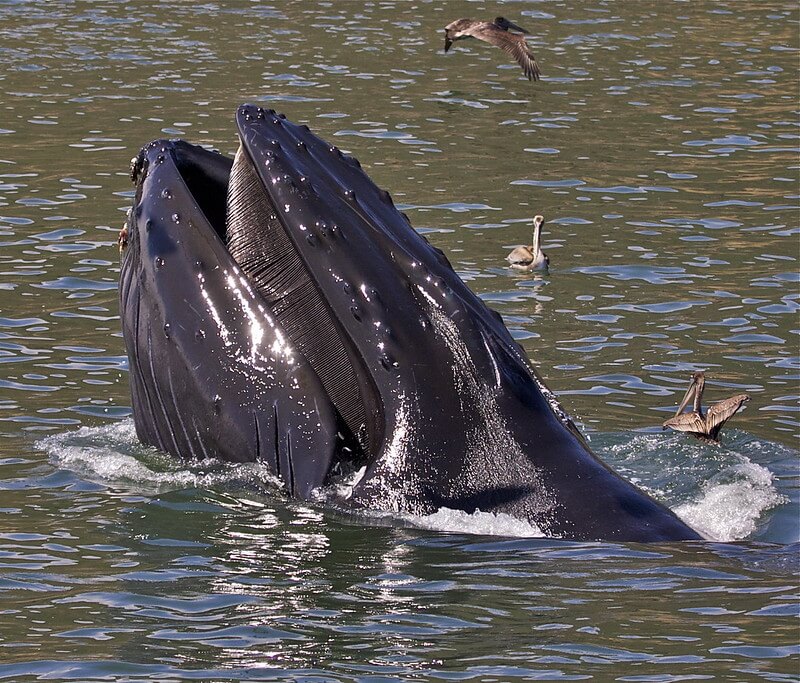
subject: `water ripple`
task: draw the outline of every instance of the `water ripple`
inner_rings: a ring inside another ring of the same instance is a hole
[[[13,1],[0,3],[0,138],[0,384],[1,592],[0,680],[381,680],[458,679],[679,680],[728,677],[792,680],[797,674],[798,470],[797,233],[797,11],[790,4],[729,2],[629,3],[514,5],[507,13],[528,29],[544,78],[531,84],[501,51],[473,40],[442,53],[441,29],[459,13],[435,4],[327,3],[152,5]],[[178,464],[137,445],[130,415],[127,369],[117,316],[118,233],[134,192],[127,176],[128,161],[148,139],[177,136],[233,154],[232,111],[243,100],[275,103],[330,141],[338,136],[482,297],[495,308],[604,459],[715,538],[747,541],[674,545],[575,543],[537,537],[536,530],[515,520],[443,510],[425,519],[344,518],[332,510],[286,501],[266,470],[210,463]],[[718,448],[659,430],[684,393],[691,371],[707,370],[709,403],[744,389],[752,400],[732,421]],[[511,246],[529,242],[531,217],[544,214],[549,274],[512,273],[502,260]]]

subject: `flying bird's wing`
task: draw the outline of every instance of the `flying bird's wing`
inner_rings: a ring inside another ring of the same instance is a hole
[[[518,25],[503,17],[497,17],[494,22],[497,26],[504,30],[513,30],[523,34],[529,34],[530,32]]]
[[[522,35],[514,34],[486,21],[465,32],[475,38],[482,40],[500,48],[511,56],[519,63],[529,80],[539,80],[540,70],[533,54]]]
[[[708,409],[705,418],[707,429],[710,434],[715,434],[721,429],[725,422],[733,416],[750,397],[746,394],[739,394],[720,401],[716,403]]]
[[[669,428],[678,431],[699,434],[706,434],[706,423],[704,419],[699,416],[696,412],[678,414],[662,423],[662,428]]]

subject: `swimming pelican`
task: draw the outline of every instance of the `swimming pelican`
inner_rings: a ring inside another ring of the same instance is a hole
[[[721,428],[740,408],[750,397],[746,394],[739,394],[720,401],[709,408],[708,412],[704,415],[701,404],[705,381],[704,372],[694,372],[692,377],[690,385],[675,415],[663,423],[662,427],[685,432],[701,439],[716,442]],[[681,413],[694,396],[693,412]]]
[[[444,52],[448,51],[454,41],[472,38],[482,40],[500,48],[513,57],[520,65],[529,80],[540,80],[540,70],[533,54],[526,42],[524,36],[510,31],[512,29],[523,34],[530,34],[525,29],[502,17],[497,17],[493,22],[473,20],[466,18],[457,19],[445,27],[445,41]]]
[[[532,246],[520,246],[511,251],[506,258],[511,267],[522,270],[545,269],[549,266],[549,258],[540,248],[541,234],[544,219],[542,215],[536,215],[533,220],[534,227],[533,234],[533,242]]]

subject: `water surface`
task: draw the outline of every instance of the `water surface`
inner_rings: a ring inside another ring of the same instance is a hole
[[[532,85],[500,51],[473,41],[442,54],[442,26],[458,16],[494,17],[498,6],[481,2],[123,3],[21,2],[0,2],[0,638],[0,680],[628,680],[793,680],[798,671],[798,483],[798,134],[798,8],[791,2],[512,2],[501,11],[528,29],[545,78]],[[117,312],[118,234],[133,192],[126,167],[141,145],[156,137],[184,137],[231,154],[237,146],[232,113],[243,100],[274,107],[353,154],[506,323],[602,457],[717,541],[658,547],[551,540],[512,520],[443,512],[427,519],[345,518],[323,506],[287,502],[264,470],[205,463],[186,468],[138,445],[131,427],[127,369]],[[744,391],[752,397],[716,449],[659,431],[697,368],[708,371],[707,401]],[[529,240],[533,214],[543,213],[550,274],[520,274],[503,267],[506,251]]]

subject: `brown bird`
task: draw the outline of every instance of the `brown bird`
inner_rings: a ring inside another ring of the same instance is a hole
[[[748,394],[739,394],[720,401],[709,408],[707,414],[703,413],[701,402],[704,389],[705,378],[703,372],[694,372],[692,377],[690,385],[674,417],[667,420],[662,425],[663,429],[669,428],[678,431],[686,432],[700,439],[716,442],[723,425],[732,417],[749,398]],[[693,396],[694,400],[692,412],[681,413],[689,403]]]
[[[500,48],[514,58],[520,65],[529,80],[540,80],[540,70],[533,53],[527,45],[524,35],[513,33],[509,29],[518,31],[522,34],[530,34],[525,29],[502,17],[497,17],[493,22],[473,20],[466,18],[458,19],[445,26],[445,41],[444,52],[448,51],[454,41],[472,38],[482,40]]]
[[[547,269],[549,265],[549,258],[540,248],[541,234],[544,219],[542,215],[536,215],[533,220],[534,227],[533,236],[533,242],[532,246],[520,246],[511,251],[506,258],[512,268],[522,270]]]

